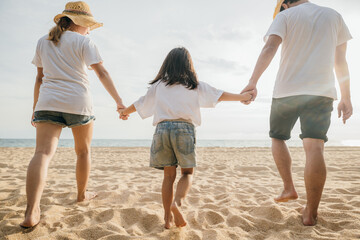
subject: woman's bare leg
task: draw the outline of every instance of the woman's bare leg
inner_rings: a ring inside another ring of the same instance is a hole
[[[62,127],[54,124],[46,123],[36,123],[36,146],[35,153],[28,167],[27,174],[26,184],[27,204],[24,221],[20,225],[24,227],[30,227],[34,226],[39,223],[40,219],[40,201],[43,191],[46,179],[48,166],[50,161],[54,154],[56,150],[59,138],[61,133]]]
[[[91,165],[91,153],[90,149],[93,131],[93,120],[88,124],[72,128],[72,132],[74,137],[75,146],[75,150],[77,157],[76,172],[76,176],[78,192],[77,201],[80,202],[91,199],[97,196],[97,194],[93,192],[86,192],[86,190],[90,173]]]

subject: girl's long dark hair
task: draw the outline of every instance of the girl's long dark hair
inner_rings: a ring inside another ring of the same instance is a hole
[[[166,83],[166,86],[171,85],[178,84],[182,85],[191,90],[196,89],[199,83],[197,77],[190,54],[187,49],[183,47],[178,47],[180,48],[175,48],[169,52],[162,65],[155,79],[150,82],[151,85],[159,81],[162,81]]]

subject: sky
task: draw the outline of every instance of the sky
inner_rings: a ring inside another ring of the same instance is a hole
[[[217,88],[232,92],[240,92],[247,84],[259,54],[264,44],[263,37],[271,23],[276,0],[243,1],[235,0],[183,0],[179,1],[159,0],[100,0],[87,1],[96,20],[105,24],[88,35],[96,44],[104,61],[104,65],[112,77],[125,105],[129,105],[146,93],[148,82],[154,78],[168,52],[175,47],[182,46],[186,47],[192,56],[199,80],[206,82]],[[0,138],[35,138],[35,129],[30,125],[36,69],[31,63],[38,39],[48,33],[49,29],[54,26],[53,17],[63,11],[67,1],[25,0],[0,1],[0,55],[0,113]],[[257,140],[268,139],[269,119],[272,91],[279,63],[279,52],[258,83],[258,97],[249,107],[237,102],[220,102],[215,109],[202,109],[202,125],[197,128],[197,139],[226,139]],[[359,66],[360,40],[360,0],[313,0],[312,3],[333,8],[341,13],[351,32],[353,39],[349,41],[347,59],[350,68],[352,98],[354,113],[345,126],[337,116],[336,108],[339,101],[334,101],[334,110],[328,135],[331,140],[353,142],[360,144],[360,94],[356,94],[360,89],[360,70]],[[96,120],[94,130],[94,139],[151,139],[154,129],[151,118],[142,120],[135,112],[128,121],[120,121],[115,110],[116,106],[113,100],[103,87],[93,71],[89,71]],[[71,129],[64,129],[61,138],[71,138]],[[294,128],[292,138],[298,138],[300,128],[298,123]]]

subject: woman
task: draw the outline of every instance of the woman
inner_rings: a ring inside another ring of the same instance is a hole
[[[28,167],[26,184],[27,204],[25,219],[20,225],[25,228],[34,227],[40,222],[40,200],[44,187],[49,163],[56,150],[60,134],[63,127],[72,128],[75,145],[75,151],[77,155],[76,174],[78,192],[77,199],[78,203],[96,197],[96,193],[86,192],[90,169],[90,147],[92,136],[94,119],[87,75],[86,68],[93,69],[106,89],[116,102],[118,110],[125,108],[110,76],[102,64],[102,60],[94,43],[86,36],[90,31],[103,25],[95,21],[86,2],[68,2],[62,14],[58,14],[54,19],[56,26],[50,30],[49,34],[41,38],[38,42],[36,54],[32,63],[37,66],[37,74],[34,92],[34,101],[32,123],[36,128],[36,148],[35,153]]]

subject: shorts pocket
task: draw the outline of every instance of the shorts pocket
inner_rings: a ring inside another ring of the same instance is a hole
[[[176,142],[177,148],[179,152],[186,155],[194,152],[195,144],[195,138],[193,134],[189,133],[181,133],[176,136]]]
[[[155,154],[160,151],[163,150],[162,134],[154,134],[151,147],[151,153]]]

